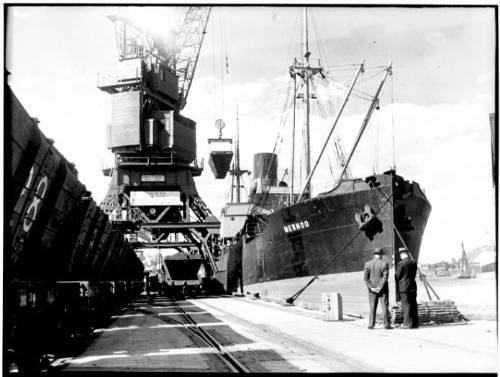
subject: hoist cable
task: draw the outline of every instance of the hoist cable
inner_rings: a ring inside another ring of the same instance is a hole
[[[292,34],[288,48],[286,59],[286,63],[283,66],[287,67],[285,74],[283,76],[284,78],[288,76],[289,75],[288,70],[288,66],[292,48],[295,38],[299,15],[297,12],[293,28],[292,29]],[[282,81],[281,78],[279,83],[278,90],[278,95],[274,97],[275,99],[273,106],[274,109],[281,100],[282,102],[282,97],[283,91],[288,80],[283,79]],[[275,119],[275,113],[271,118],[272,121],[276,120]]]
[[[214,119],[217,115],[217,107],[218,103],[217,99],[217,95],[216,74],[216,63],[215,42],[216,44],[215,37],[216,33],[215,32],[215,22],[212,22],[212,39],[211,37],[212,43],[212,80],[213,86],[214,108]]]
[[[222,118],[224,118],[225,114],[225,100],[224,81],[224,77],[223,50],[222,46],[223,42],[223,35],[224,35],[223,31],[222,16],[223,9],[221,6],[219,14],[219,21],[220,43],[220,71],[221,81],[222,103]]]
[[[393,159],[393,169],[397,168],[396,167],[395,148],[395,132],[394,111],[394,79],[392,75],[391,76],[391,112],[392,132],[392,139]]]

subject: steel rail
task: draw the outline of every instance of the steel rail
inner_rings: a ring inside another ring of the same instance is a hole
[[[176,303],[174,299],[170,301],[175,304],[174,309],[175,307],[191,326],[187,326],[187,324],[167,316],[161,316],[157,313],[145,309],[133,308],[133,310],[156,316],[157,317],[164,322],[177,324],[182,326],[200,339],[208,345],[218,351],[217,355],[230,369],[233,373],[250,373],[250,371],[241,363],[221,344],[211,335],[205,330],[188,314]],[[172,307],[173,306],[162,305],[155,303],[156,306]],[[170,313],[174,315],[178,313]]]
[[[173,300],[172,301],[177,307],[177,308],[183,315],[199,332],[204,340],[213,347],[217,349],[225,362],[231,369],[235,369],[239,373],[250,373],[250,371],[241,363],[219,342],[210,334],[204,329],[188,314]]]

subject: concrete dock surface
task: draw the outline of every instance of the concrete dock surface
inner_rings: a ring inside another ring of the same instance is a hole
[[[107,329],[96,329],[96,337],[87,350],[77,357],[57,360],[52,364],[62,371],[109,371],[220,372],[231,372],[230,368],[221,361],[216,349],[209,347],[188,330],[193,325],[186,322],[179,313],[178,305],[209,333],[250,372],[324,372],[475,373],[497,373],[497,329],[495,321],[475,320],[470,322],[427,326],[408,330],[400,329],[386,330],[380,323],[372,330],[367,329],[367,319],[348,318],[342,321],[326,321],[323,313],[294,306],[283,306],[276,303],[242,297],[227,297],[188,299],[174,303],[164,297],[151,300],[139,299],[117,314]]]
[[[249,301],[242,298],[225,302],[221,299],[202,299],[196,303],[201,307],[213,308],[220,311],[220,319],[232,324],[236,328],[238,321],[252,327],[254,333],[267,333],[272,338],[282,338],[311,350],[311,362],[305,364],[298,362],[307,372],[374,372],[427,373],[431,372],[466,373],[497,372],[497,341],[495,321],[473,321],[466,324],[459,323],[446,325],[422,326],[418,329],[401,329],[385,330],[380,323],[372,330],[367,329],[367,319],[349,319],[342,321],[324,321],[324,313],[293,307],[283,307],[277,304],[258,301]],[[293,360],[293,353],[286,356],[288,360]],[[286,346],[281,350],[286,352]]]

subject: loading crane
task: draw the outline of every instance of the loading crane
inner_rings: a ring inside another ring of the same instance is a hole
[[[211,7],[190,7],[186,13],[184,21],[176,43],[177,49],[175,62],[176,64],[176,69],[179,79],[179,109],[183,109],[185,105],[191,87],[204,38],[208,21],[211,11]]]
[[[130,60],[140,59],[148,66],[148,70],[158,70],[160,66],[177,76],[176,80],[169,82],[170,89],[169,93],[162,93],[163,96],[168,96],[169,104],[177,110],[182,110],[185,106],[194,76],[212,7],[191,6],[186,10],[184,20],[179,30],[168,30],[162,33],[154,32],[141,25],[130,16],[122,14],[115,14],[108,17],[114,24],[119,61],[122,62],[120,69],[121,76],[117,79],[124,84],[132,84],[131,79],[138,78],[139,72],[135,61],[124,63]],[[113,79],[109,80],[109,76],[99,75],[99,88],[105,87],[106,81],[113,85]],[[123,77],[126,73],[129,77]]]
[[[163,277],[175,284],[176,280],[193,280],[182,271],[184,264],[178,262],[183,258],[200,264],[199,268],[214,273],[218,271],[213,256],[220,223],[199,195],[193,178],[201,175],[203,164],[199,164],[196,158],[196,122],[179,114],[185,105],[191,86],[210,14],[210,7],[188,7],[179,32],[152,32],[148,27],[139,25],[131,16],[115,15],[109,17],[114,24],[118,53],[118,76],[111,78],[99,75],[98,88],[112,95],[112,121],[107,130],[107,146],[115,155],[115,167],[110,170],[111,184],[102,206],[111,219],[127,231],[129,240],[138,250],[151,249],[174,249],[180,252],[170,261],[166,258],[163,270],[169,269],[169,264],[175,265],[176,271],[164,271]],[[188,270],[196,272],[196,268],[191,266]]]

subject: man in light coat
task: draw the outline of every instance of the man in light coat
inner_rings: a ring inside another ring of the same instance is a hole
[[[373,329],[375,325],[377,307],[379,299],[381,299],[384,322],[384,327],[387,329],[392,329],[388,305],[389,305],[389,289],[388,285],[389,267],[389,263],[381,258],[384,253],[382,248],[376,248],[373,252],[374,258],[366,263],[364,269],[364,280],[368,288],[370,311],[368,329]]]

